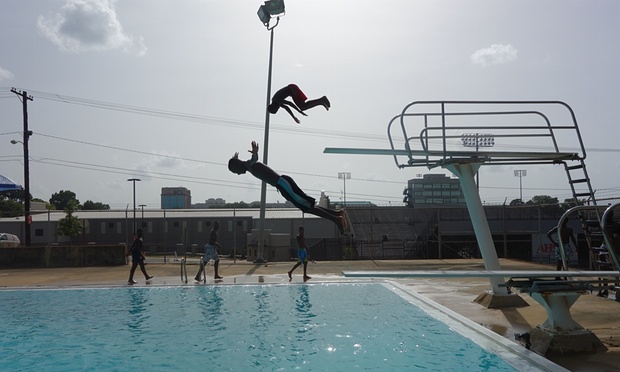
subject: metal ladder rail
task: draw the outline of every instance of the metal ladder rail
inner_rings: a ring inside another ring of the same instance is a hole
[[[187,284],[188,282],[187,276],[186,259],[184,258],[182,258],[180,268],[181,266],[181,279],[182,283]]]
[[[202,269],[202,277],[199,279],[203,279],[203,283],[205,283],[206,285],[207,277],[207,269],[208,261],[206,264],[202,258],[200,258],[200,266]]]
[[[570,166],[565,162],[563,162],[573,197],[576,205],[581,205],[579,198],[582,197],[586,197],[588,202],[591,202],[594,206],[596,203],[595,193],[591,185],[591,181],[588,175],[584,159],[580,159],[579,164]],[[587,187],[587,192],[578,192],[575,186],[577,184],[585,184]],[[578,178],[573,176],[572,172],[579,172],[580,170],[583,174],[578,175]]]
[[[598,217],[598,210],[606,208],[604,206],[590,205],[579,205],[571,208],[566,211],[561,217],[558,222],[557,228],[558,230],[558,241],[561,248],[566,242],[562,241],[561,234],[559,234],[560,229],[564,222],[571,214],[576,213],[581,216],[579,212],[586,211],[590,211],[594,210]],[[562,257],[564,271],[568,269],[567,257],[565,257],[564,249],[560,249],[560,253]],[[591,242],[591,235],[589,241],[587,236],[586,240],[588,241],[590,253],[592,251]],[[586,234],[585,226],[584,225],[585,223],[582,219],[581,223],[584,228],[584,234]]]
[[[573,197],[574,202],[576,206],[584,204],[580,199],[586,197],[586,203],[592,203],[595,207],[597,204],[594,191],[592,188],[590,179],[588,175],[584,159],[580,159],[579,164],[570,166],[565,162],[563,162]],[[584,233],[588,247],[589,256],[590,260],[589,265],[591,269],[594,266],[597,270],[601,269],[600,257],[595,254],[595,250],[599,248],[594,246],[593,241],[592,231],[588,223],[588,218],[581,218],[582,229]],[[601,221],[601,217],[598,208],[594,208],[596,218],[599,228],[602,233],[603,227]],[[578,192],[575,187],[580,184],[585,184],[588,189],[585,191]],[[577,175],[573,174],[575,173],[580,173]]]
[[[620,257],[616,254],[618,249],[620,249],[620,247],[617,247],[615,243],[617,243],[609,234],[610,231],[606,228],[606,222],[610,216],[610,213],[613,213],[613,209],[620,206],[620,203],[615,203],[607,208],[603,214],[601,226],[604,239],[609,255],[615,267],[615,270],[620,270]]]

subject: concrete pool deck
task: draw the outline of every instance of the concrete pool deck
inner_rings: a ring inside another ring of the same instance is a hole
[[[501,309],[488,309],[472,301],[480,294],[489,289],[489,280],[485,278],[416,278],[394,279],[389,281],[395,281],[428,298],[516,343],[514,335],[528,332],[546,320],[546,313],[543,307],[526,294],[519,294],[530,306],[521,308]],[[609,349],[605,353],[553,356],[548,359],[572,371],[620,371],[620,303],[611,298],[600,298],[594,293],[581,296],[570,310],[574,320],[594,333]],[[0,269],[0,289],[14,289],[93,286],[126,286],[130,266],[126,265],[111,267],[64,268],[34,269]],[[462,259],[460,260],[331,261],[308,263],[308,275],[313,278],[308,283],[317,283],[329,281],[369,281],[373,279],[345,278],[342,271],[461,270],[485,270],[481,259]],[[271,262],[264,264],[256,264],[243,260],[222,259],[220,263],[220,274],[225,278],[219,284],[280,284],[289,283],[287,273],[295,262]],[[153,285],[159,286],[204,285],[194,284],[193,278],[199,267],[195,264],[187,264],[188,284],[181,282],[181,267],[178,260],[167,263],[150,263],[146,265],[149,275],[156,276],[147,285],[138,268],[134,278],[139,282],[135,286]],[[554,270],[553,265],[544,265],[514,260],[500,259],[502,270]],[[293,273],[293,283],[302,283],[302,267]],[[214,284],[212,266],[206,266],[209,277],[206,284]],[[386,279],[374,279],[381,282]]]

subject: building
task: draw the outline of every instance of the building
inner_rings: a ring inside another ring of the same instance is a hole
[[[189,209],[191,206],[191,191],[184,187],[163,187],[161,193],[161,209]]]
[[[461,188],[459,179],[455,178],[450,178],[442,174],[426,174],[421,178],[412,179],[408,181],[408,186],[404,191],[405,199],[403,200],[409,207],[428,205],[435,205],[439,204],[446,205],[465,205],[465,199]]]
[[[210,198],[204,201],[204,203],[200,203],[192,204],[191,207],[193,209],[208,209],[214,207],[218,208],[217,207],[221,208],[225,207],[226,203],[225,199],[219,198]]]

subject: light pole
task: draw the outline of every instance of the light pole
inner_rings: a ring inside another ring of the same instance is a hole
[[[346,202],[346,180],[351,178],[351,173],[349,172],[339,172],[338,174],[338,178],[343,180],[344,194],[344,207],[346,208],[347,203]]]
[[[472,133],[474,134],[463,134],[461,140],[462,138],[462,145],[465,147],[475,147],[477,153],[480,147],[493,147],[495,144],[495,140],[494,135],[490,134]],[[479,191],[479,169],[476,173],[476,184]]]
[[[144,228],[144,207],[147,205],[141,204],[138,206],[141,207],[141,221],[140,228]]]
[[[272,64],[273,56],[273,49],[274,29],[279,23],[279,19],[285,12],[284,0],[270,0],[264,2],[264,5],[261,5],[257,13],[260,20],[270,33],[270,44],[268,70],[267,93],[267,97],[265,109],[265,128],[263,145],[263,157],[262,161],[266,166],[268,163],[269,122],[270,118],[270,114],[267,110],[271,97]],[[261,199],[259,225],[259,238],[257,256],[255,262],[260,263],[265,262],[263,258],[264,250],[264,227],[266,196],[266,182],[263,181],[261,185]],[[270,20],[276,16],[276,24],[270,27]]]
[[[136,178],[130,178],[132,179],[127,179],[127,181],[131,181],[133,184],[133,230],[132,234],[135,234],[136,232],[136,192],[135,185],[136,181],[141,181],[140,179]]]
[[[12,140],[11,143],[15,144],[19,142],[23,143],[24,165],[24,206],[25,236],[25,246],[30,246],[31,242],[31,236],[30,225],[32,221],[30,213],[30,191],[29,168],[29,146],[28,148],[29,137],[34,133],[28,129],[28,117],[27,104],[28,100],[33,100],[33,96],[28,96],[26,91],[19,91],[12,87],[11,92],[16,94],[21,97],[23,113],[23,141],[18,141]]]
[[[519,200],[522,202],[523,201],[522,196],[522,177],[524,177],[527,175],[527,171],[525,170],[514,170],[514,176],[519,177],[520,181],[520,196]]]

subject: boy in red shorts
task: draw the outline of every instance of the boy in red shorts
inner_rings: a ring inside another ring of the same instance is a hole
[[[303,115],[307,116],[303,111],[322,104],[328,111],[330,107],[330,103],[326,96],[324,96],[318,99],[308,100],[306,96],[296,84],[290,84],[279,90],[273,95],[271,104],[268,107],[268,111],[272,114],[276,114],[280,107],[284,108],[298,124],[301,122],[295,116],[288,105]],[[289,96],[293,99],[294,103],[286,100]]]

